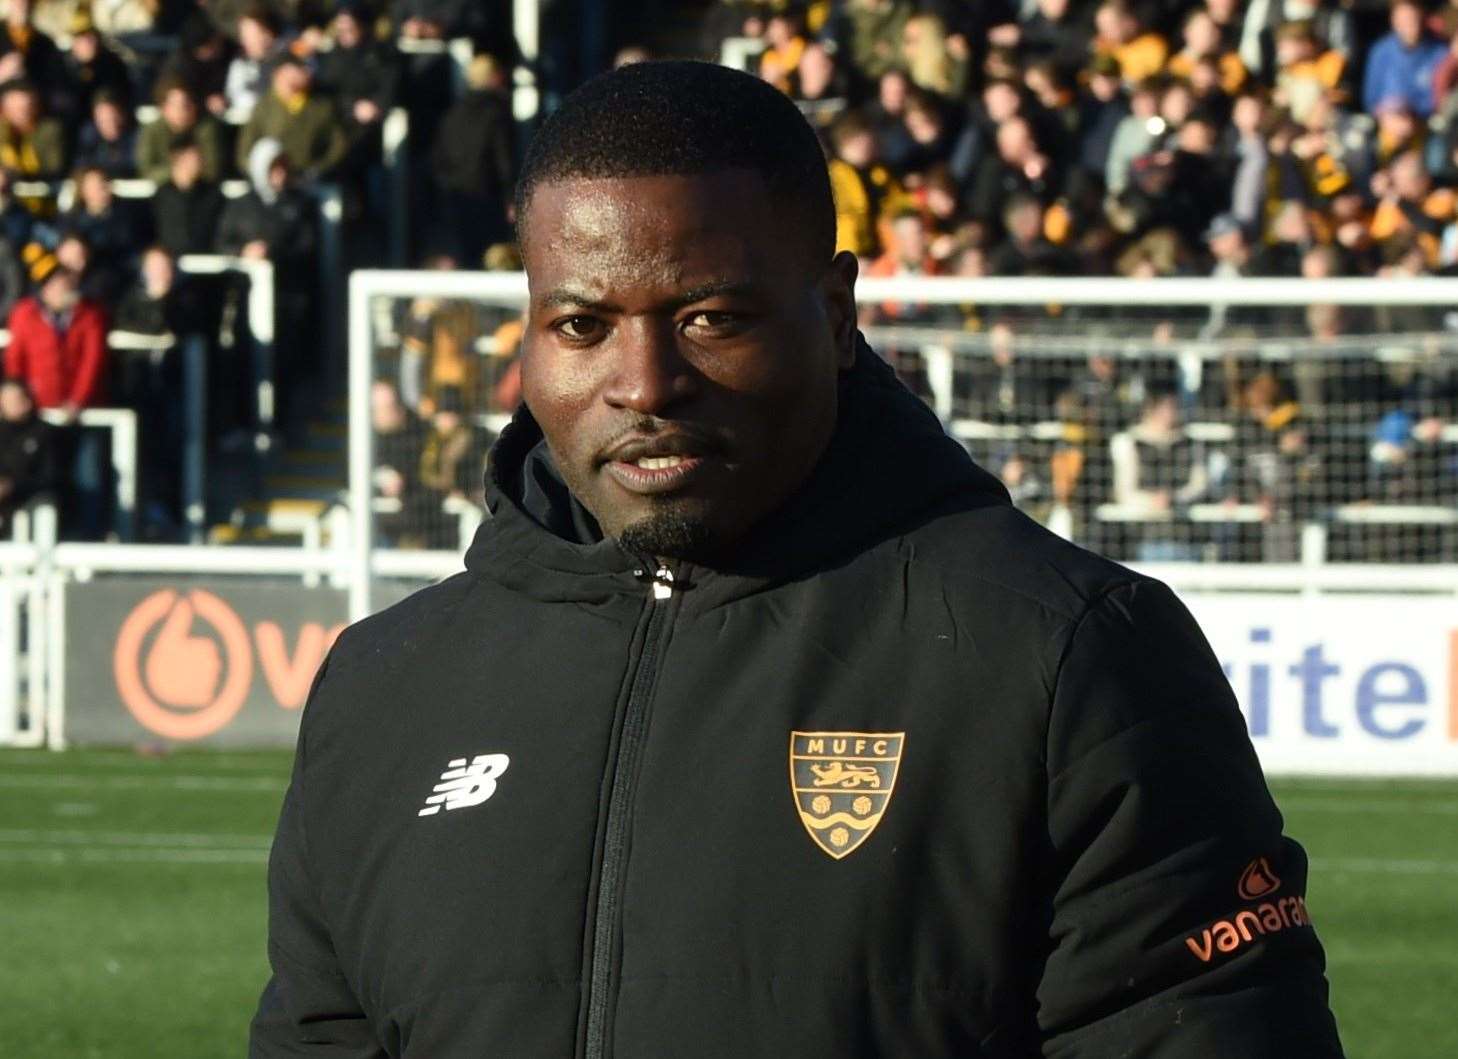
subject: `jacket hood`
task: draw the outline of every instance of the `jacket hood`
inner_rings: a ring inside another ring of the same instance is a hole
[[[283,146],[279,140],[268,136],[257,141],[249,151],[247,162],[247,174],[254,190],[264,202],[270,204],[277,198],[278,193],[269,182],[269,172],[275,162],[283,153]]]
[[[860,550],[902,534],[940,513],[1011,502],[1001,482],[973,462],[962,446],[946,435],[934,413],[899,382],[891,368],[860,339],[855,365],[841,374],[837,423],[824,455],[799,491],[751,532],[731,557],[710,569],[686,563],[678,576],[719,599],[745,594],[766,585],[835,566]],[[580,599],[599,591],[641,590],[634,576],[651,557],[637,556],[602,534],[592,516],[570,493],[552,459],[537,423],[523,404],[493,447],[485,487],[492,517],[482,524],[466,556],[466,568],[493,576],[532,595]]]

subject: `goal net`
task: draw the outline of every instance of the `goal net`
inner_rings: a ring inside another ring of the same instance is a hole
[[[1458,559],[1458,279],[980,279],[901,277],[860,281],[860,325],[873,347],[980,463],[1003,480],[1017,505],[1064,536],[1115,558],[1140,563],[1400,565],[1450,563]],[[458,556],[483,515],[481,479],[486,452],[519,401],[525,281],[515,273],[361,272],[351,278],[351,507],[358,547]]]

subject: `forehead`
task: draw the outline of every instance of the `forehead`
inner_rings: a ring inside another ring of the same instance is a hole
[[[569,179],[544,183],[533,190],[522,225],[524,263],[533,295],[570,279],[578,285],[659,287],[699,281],[712,273],[715,278],[747,278],[782,269],[796,241],[784,231],[785,211],[778,210],[762,176],[746,169],[701,174]]]

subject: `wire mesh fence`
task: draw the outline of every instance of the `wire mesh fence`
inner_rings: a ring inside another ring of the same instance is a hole
[[[1135,282],[1047,281],[1021,285],[895,280],[862,284],[859,321],[871,345],[933,409],[978,462],[1002,478],[1016,504],[1066,537],[1121,560],[1152,562],[1416,564],[1458,562],[1458,284],[1432,280],[1416,286],[1380,281]],[[373,434],[373,543],[392,548],[460,548],[481,515],[481,479],[491,441],[519,402],[524,286],[520,277],[394,274],[369,302],[368,350]]]

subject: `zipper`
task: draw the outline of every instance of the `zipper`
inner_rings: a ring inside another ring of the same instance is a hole
[[[608,1054],[609,1019],[614,992],[613,967],[621,913],[620,900],[627,855],[627,841],[638,763],[646,733],[647,708],[655,685],[669,617],[669,605],[675,594],[675,577],[667,565],[660,562],[650,575],[645,567],[634,571],[635,575],[650,582],[649,611],[642,649],[630,686],[629,696],[623,712],[604,828],[604,842],[589,951],[584,1059],[604,1059]]]

